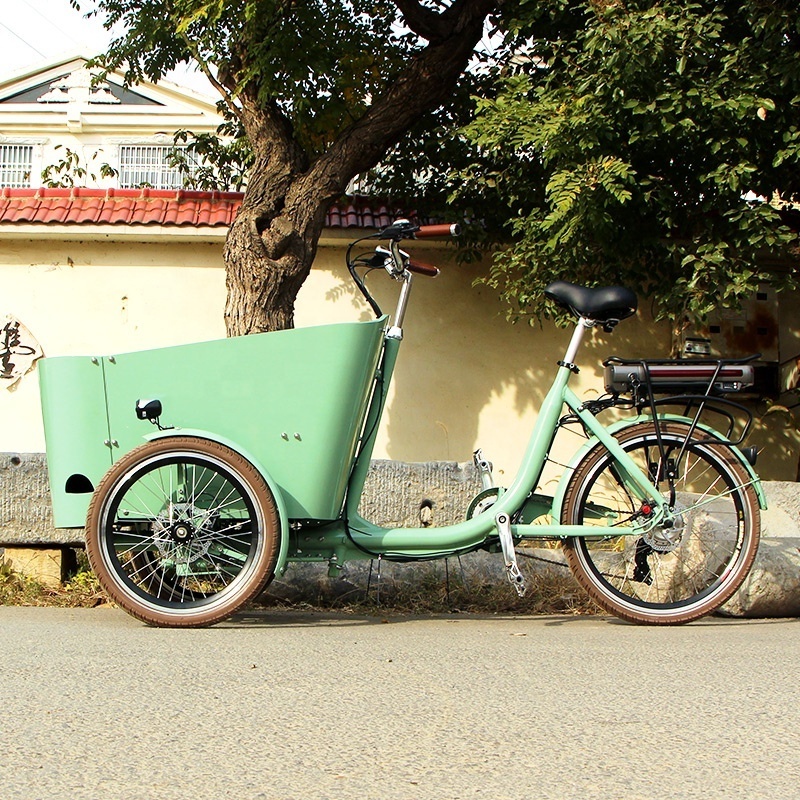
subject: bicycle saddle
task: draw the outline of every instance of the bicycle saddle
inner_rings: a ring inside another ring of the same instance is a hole
[[[544,291],[545,295],[577,316],[583,317],[593,321],[603,323],[605,327],[614,327],[619,321],[635,314],[638,304],[636,295],[632,290],[618,286],[595,288],[582,287],[565,281],[555,281],[547,286]]]

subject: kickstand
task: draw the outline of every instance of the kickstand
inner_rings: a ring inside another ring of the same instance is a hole
[[[381,574],[381,567],[382,559],[379,554],[377,557],[376,584],[375,604],[380,607]],[[365,595],[366,599],[369,598],[372,581],[373,569],[376,559],[371,559],[370,562]]]

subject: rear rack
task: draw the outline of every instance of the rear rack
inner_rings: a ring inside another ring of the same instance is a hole
[[[646,406],[657,422],[659,406],[682,406],[682,416],[693,417],[691,428],[695,429],[704,413],[717,414],[726,421],[725,440],[709,439],[703,441],[709,443],[740,445],[746,438],[752,423],[752,413],[744,406],[731,400],[723,395],[742,391],[754,385],[754,368],[752,363],[761,356],[756,354],[744,359],[704,359],[700,360],[658,359],[628,360],[613,356],[603,362],[606,388],[614,397],[630,394],[633,404],[640,413]]]

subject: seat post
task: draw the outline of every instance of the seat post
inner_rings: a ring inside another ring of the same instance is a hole
[[[594,321],[584,317],[580,317],[572,335],[568,348],[564,357],[564,364],[568,366],[574,366],[577,357],[577,353],[583,338],[585,330],[594,326]]]

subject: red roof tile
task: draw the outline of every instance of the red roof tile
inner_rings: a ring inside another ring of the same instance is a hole
[[[238,192],[212,192],[183,190],[54,188],[24,189],[1,188],[0,193],[0,226],[11,224],[53,224],[76,225],[86,224],[125,225],[200,226],[229,227],[241,205],[243,194]],[[332,206],[326,217],[326,226],[333,228],[381,228],[389,224],[395,217],[409,215],[396,209],[393,214],[385,204],[374,208],[367,198],[353,197]]]

